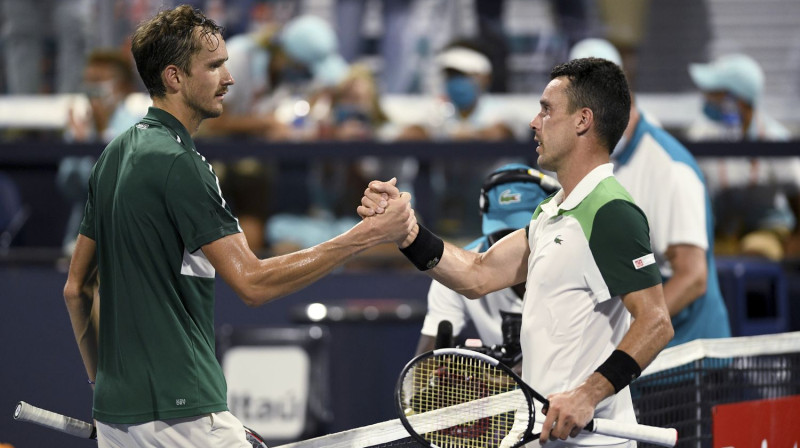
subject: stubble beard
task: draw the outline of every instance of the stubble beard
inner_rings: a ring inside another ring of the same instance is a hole
[[[187,100],[187,104],[194,113],[201,121],[208,118],[215,118],[219,117],[222,113],[222,107],[214,108],[206,104],[202,104],[196,97],[189,97]],[[214,96],[212,101],[216,101],[216,96]]]
[[[545,170],[552,171],[556,171],[552,167],[551,159],[545,157],[545,151],[541,143],[538,144],[539,151],[537,159],[537,165],[541,168]]]

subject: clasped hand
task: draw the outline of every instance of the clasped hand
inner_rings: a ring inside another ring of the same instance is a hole
[[[379,215],[390,215],[392,210],[398,211],[398,215],[407,210],[410,214],[405,222],[406,226],[404,232],[392,233],[397,237],[392,239],[401,248],[406,246],[412,242],[413,238],[416,234],[416,218],[413,210],[410,205],[411,195],[407,192],[400,192],[396,185],[396,177],[385,182],[376,180],[371,182],[364,192],[364,195],[361,200],[361,205],[357,208],[357,212],[362,219],[381,219]],[[385,219],[392,219],[388,216]]]

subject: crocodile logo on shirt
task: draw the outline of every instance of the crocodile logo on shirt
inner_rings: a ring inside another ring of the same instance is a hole
[[[561,245],[561,244],[563,241],[560,237],[560,235],[557,235],[554,240],[554,243]]]
[[[500,193],[498,200],[500,205],[515,203],[521,202],[521,193],[512,193],[511,189],[508,189]]]

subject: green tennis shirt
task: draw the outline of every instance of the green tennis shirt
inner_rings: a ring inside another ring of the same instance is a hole
[[[96,241],[100,283],[100,315],[98,367],[93,409],[95,419],[103,422],[127,424],[186,417],[227,410],[225,379],[215,355],[214,320],[214,269],[199,248],[226,235],[241,232],[237,220],[222,196],[217,178],[208,162],[196,151],[189,133],[175,117],[160,109],[150,108],[143,120],[109,143],[96,164],[90,179],[89,194],[80,233]]]

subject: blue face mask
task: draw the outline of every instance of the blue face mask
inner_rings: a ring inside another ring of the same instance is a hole
[[[736,125],[740,122],[740,118],[737,106],[736,101],[733,97],[727,96],[719,103],[705,101],[703,108],[703,112],[710,120],[727,125]]]
[[[357,106],[346,104],[341,104],[334,107],[333,113],[334,121],[337,125],[352,120],[358,121],[366,124],[370,124],[370,119],[366,112]]]
[[[447,95],[455,107],[460,110],[466,109],[472,106],[476,103],[479,93],[479,89],[477,83],[471,78],[467,76],[456,76],[448,79],[445,86]]]

